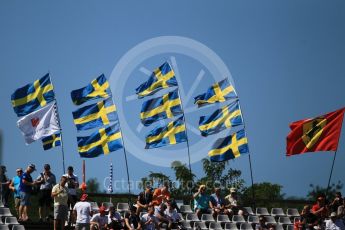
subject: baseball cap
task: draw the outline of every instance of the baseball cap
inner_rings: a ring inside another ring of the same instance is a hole
[[[49,164],[45,164],[44,167],[44,169],[48,169],[49,170],[50,169],[50,165]]]
[[[337,213],[336,212],[332,212],[330,216],[331,217],[336,217],[337,215]]]
[[[84,193],[84,195],[83,193],[80,199],[81,201],[85,201],[88,197],[88,194]]]
[[[17,172],[23,171],[23,169],[21,168],[17,168],[16,171]]]
[[[35,165],[31,163],[32,164],[30,164],[27,166],[33,169],[34,172],[36,169]]]

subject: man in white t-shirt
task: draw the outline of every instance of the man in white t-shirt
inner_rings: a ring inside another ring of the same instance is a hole
[[[91,204],[88,202],[87,201],[88,196],[86,193],[82,195],[80,199],[80,202],[77,202],[73,208],[73,211],[74,217],[76,220],[76,224],[75,229],[78,230],[90,230],[90,221],[92,214]]]
[[[62,176],[60,180],[60,183],[55,185],[52,189],[52,191],[51,195],[54,199],[54,230],[58,230],[58,225],[61,230],[65,229],[64,228],[64,224],[67,219],[68,209],[67,205],[68,197],[68,189],[65,185],[67,182],[67,178],[63,176]]]
[[[106,210],[104,206],[101,206],[99,209],[99,213],[93,215],[90,221],[91,225],[91,230],[98,230],[107,229],[108,223],[109,220],[107,215],[106,214]]]
[[[337,214],[336,212],[332,212],[330,216],[330,219],[325,221],[326,223],[326,228],[324,229],[329,230],[345,230],[345,226],[343,220],[338,218]]]

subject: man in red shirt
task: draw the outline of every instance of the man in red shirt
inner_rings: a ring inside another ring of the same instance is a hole
[[[152,202],[154,206],[159,206],[162,202],[166,202],[166,201],[170,200],[169,183],[167,182],[165,182],[162,188],[156,188],[153,194],[153,200]]]
[[[317,203],[313,205],[312,210],[311,210],[313,214],[317,216],[319,218],[323,219],[328,217],[329,211],[326,205],[325,204],[325,197],[323,196],[319,196],[317,199]]]

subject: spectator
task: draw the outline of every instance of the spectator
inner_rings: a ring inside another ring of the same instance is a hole
[[[165,214],[168,219],[170,219],[171,223],[172,223],[171,228],[176,229],[181,229],[179,228],[183,226],[180,226],[180,224],[181,218],[177,211],[175,203],[169,201],[167,204],[167,209],[165,210]]]
[[[345,196],[343,199],[343,203],[342,205],[338,207],[337,214],[339,217],[345,220]]]
[[[210,205],[209,207],[210,198],[206,193],[206,186],[201,184],[197,192],[193,195],[194,203],[194,208],[196,213],[200,220],[202,214],[207,213],[207,214],[211,212],[209,212]]]
[[[259,218],[259,222],[257,225],[256,223],[255,230],[274,230],[274,227],[270,226],[266,224],[265,219],[263,216],[260,216]]]
[[[108,227],[108,216],[106,216],[106,210],[104,206],[101,206],[99,209],[99,213],[96,214],[92,216],[91,221],[91,230],[100,230],[107,229]]]
[[[136,214],[137,208],[133,206],[132,206],[130,210],[130,213],[127,212],[125,215],[125,229],[131,230],[140,229],[141,229],[141,225],[139,216]]]
[[[153,200],[152,202],[154,206],[159,206],[162,202],[166,202],[166,201],[170,200],[169,184],[170,183],[166,181],[163,186],[162,188],[158,188],[154,191],[153,196]]]
[[[329,204],[331,205],[329,205],[331,210],[329,211],[333,212],[337,212],[338,211],[338,207],[342,205],[343,204],[343,200],[341,192],[336,192],[334,200]]]
[[[318,223],[318,218],[312,213],[311,212],[311,206],[309,205],[305,205],[301,213],[301,219],[299,223],[297,223],[298,228],[303,229],[309,230],[313,230],[316,225],[317,227]]]
[[[13,191],[14,197],[14,204],[17,214],[18,217],[20,217],[19,213],[20,199],[20,192],[19,188],[21,181],[21,179],[23,172],[22,168],[17,168],[16,170],[16,174],[18,174],[14,177],[13,178],[9,186],[9,188]]]
[[[74,174],[74,170],[72,166],[69,166],[67,170],[67,174],[62,175],[65,176],[67,178],[67,182],[66,185],[68,188],[69,193],[67,194],[69,195],[68,200],[68,207],[73,208],[75,204],[77,201],[77,188],[79,187],[79,183],[77,175]]]
[[[10,194],[10,191],[9,186],[11,182],[6,175],[7,169],[6,171],[6,166],[2,165],[0,167],[0,173],[1,191],[1,196],[2,200],[1,201],[5,207],[8,207],[8,203]]]
[[[158,222],[159,222],[157,218],[155,217],[154,212],[154,208],[153,206],[149,206],[148,208],[148,212],[147,213],[143,215],[141,220],[143,224],[143,230],[151,230],[158,229]]]
[[[328,230],[345,230],[345,226],[343,220],[339,219],[336,213],[337,212],[332,212],[329,219],[325,221],[325,229]]]
[[[35,166],[34,164],[30,164],[26,169],[26,171],[22,174],[21,181],[20,186],[19,184],[20,197],[19,216],[19,220],[22,221],[27,221],[29,218],[28,214],[30,203],[30,199],[32,191],[32,187],[36,185],[36,180],[35,182],[32,180],[31,173],[35,171]]]
[[[108,228],[114,230],[123,230],[124,228],[124,220],[120,214],[120,213],[115,211],[115,209],[112,205],[112,207],[109,207],[108,222]]]
[[[155,212],[154,214],[158,221],[158,225],[160,228],[171,229],[172,221],[166,216],[165,212],[167,208],[166,204],[165,203],[161,203],[158,207],[155,208]]]
[[[318,217],[318,218],[321,222],[326,218],[328,217],[328,212],[329,212],[327,207],[325,203],[325,197],[323,196],[319,196],[317,199],[317,203],[313,205],[311,212]]]
[[[223,197],[221,195],[221,189],[219,188],[215,188],[214,191],[214,195],[213,193],[210,197],[210,200],[209,204],[212,210],[213,217],[216,219],[217,217],[217,215],[222,214],[229,215],[230,212],[225,207],[225,201]]]
[[[234,187],[230,188],[230,194],[225,197],[225,203],[226,203],[225,207],[228,208],[229,214],[230,215],[243,215],[243,212],[240,207],[238,203],[239,203],[238,200],[237,192],[236,188],[232,188]]]
[[[75,230],[90,230],[90,221],[92,214],[91,204],[88,201],[87,203],[88,196],[85,192],[81,197],[79,202],[77,202],[73,208],[74,219],[76,220]]]
[[[153,197],[152,190],[151,186],[147,186],[144,192],[141,192],[138,196],[136,204],[137,211],[136,212],[138,216],[142,211],[147,211],[148,206],[151,205],[152,205],[152,199]]]
[[[54,230],[57,230],[59,225],[61,230],[64,229],[64,224],[67,219],[68,212],[68,208],[67,204],[68,200],[68,188],[66,187],[67,179],[65,176],[61,176],[60,183],[55,185],[52,189],[52,191],[51,195],[54,199]]]
[[[40,187],[38,200],[39,208],[39,222],[43,222],[44,218],[47,222],[49,219],[49,210],[51,209],[52,199],[51,194],[53,186],[56,184],[56,178],[54,174],[50,171],[50,165],[45,163],[44,167],[44,171],[38,176],[36,180]]]

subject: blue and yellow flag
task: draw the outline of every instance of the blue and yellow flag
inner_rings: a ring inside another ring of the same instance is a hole
[[[248,143],[246,135],[244,130],[241,130],[227,137],[218,139],[212,147],[212,148],[208,153],[209,157],[212,162],[220,162],[225,161],[239,157],[242,154],[249,153]]]
[[[73,112],[74,123],[75,123],[78,131],[91,129],[97,127],[108,125],[112,122],[116,122],[118,121],[118,117],[116,112],[116,108],[111,98],[107,98],[107,99],[94,104],[89,105],[81,108]]]
[[[180,143],[185,142],[187,141],[186,130],[185,125],[183,119],[183,115],[175,120],[171,122],[170,122],[166,125],[156,127],[152,130],[149,133],[146,137],[146,149],[157,148],[162,147],[168,145],[172,145]]]
[[[14,110],[18,117],[26,115],[38,109],[43,107],[54,100],[55,96],[49,75],[47,73],[44,77],[24,86],[24,87],[17,89],[11,96],[11,100]]]
[[[109,84],[107,80],[104,75],[104,74],[100,75],[100,76],[93,80],[86,86],[82,88],[75,90],[71,91],[71,96],[72,100],[75,105],[80,105],[87,101],[100,98],[105,98],[109,97],[111,93],[110,92]]]
[[[110,153],[119,149],[123,148],[120,129],[119,128],[119,124],[114,124],[116,125],[109,126],[105,128],[102,128],[88,136],[81,137],[77,137],[78,145],[78,150],[81,157],[88,158],[93,158],[98,156],[102,154],[106,155]]]
[[[202,136],[206,136],[217,133],[227,128],[229,128],[243,124],[243,121],[241,111],[238,102],[233,103],[225,106],[220,109],[216,110],[215,112],[208,116],[201,116],[199,120],[199,129],[201,133]]]
[[[237,98],[237,95],[235,91],[233,86],[229,83],[227,78],[226,78],[222,80],[221,81],[214,84],[209,88],[208,89],[206,93],[199,95],[194,98],[195,100],[194,104],[197,104],[199,108],[205,105],[222,102],[225,102],[226,100],[233,99]]]
[[[141,98],[150,95],[154,94],[156,92],[164,88],[166,88],[178,85],[175,76],[173,69],[171,67],[168,62],[166,62],[158,68],[154,70],[154,71],[147,81],[142,84],[136,89],[136,93],[140,99]]]
[[[61,146],[61,137],[60,133],[55,133],[57,134],[54,134],[50,136],[43,138],[42,141],[43,146],[44,150],[48,150],[52,148],[57,146]]]
[[[141,110],[140,119],[141,117],[141,122],[146,126],[147,126],[159,120],[168,118],[172,118],[183,113],[181,106],[181,101],[178,93],[178,89],[168,93],[163,95],[163,96],[157,98],[151,99],[143,103]]]

